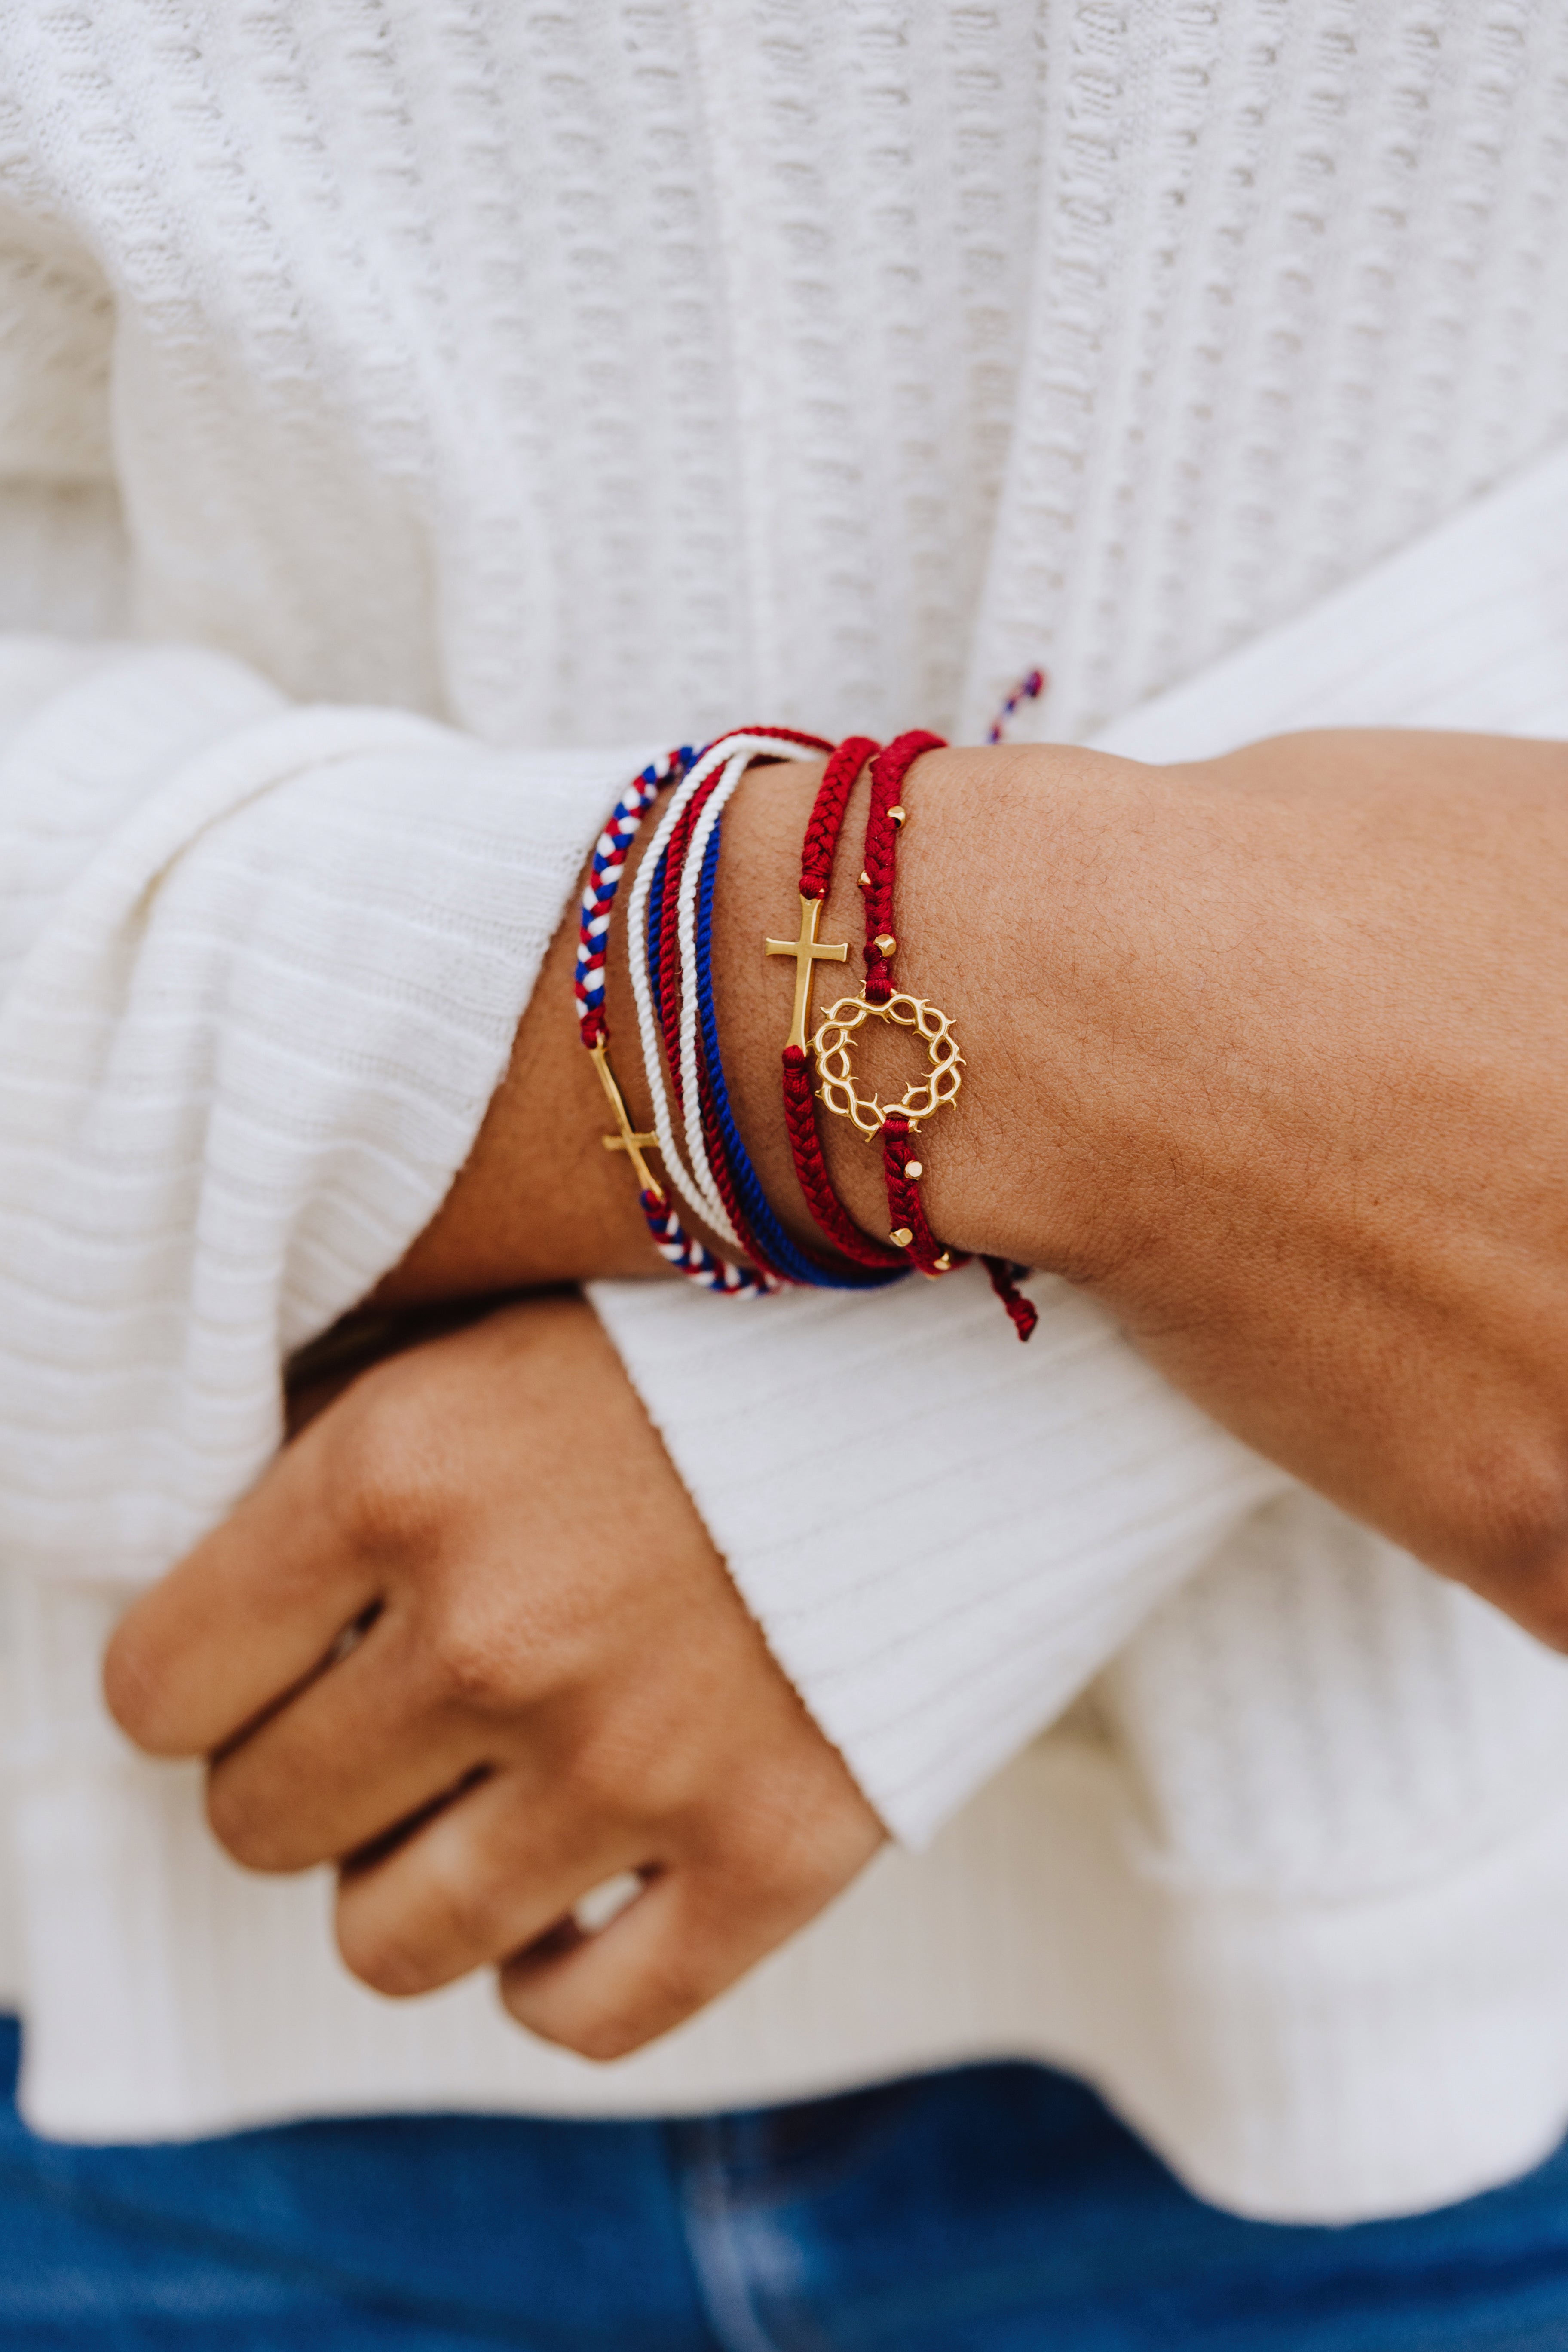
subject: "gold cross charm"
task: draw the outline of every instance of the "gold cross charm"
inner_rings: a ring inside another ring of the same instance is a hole
[[[591,1056],[616,1121],[619,1133],[601,1139],[605,1149],[611,1151],[626,1150],[636,1171],[641,1189],[650,1192],[660,1201],[664,1199],[663,1188],[657,1182],[643,1156],[647,1150],[658,1147],[657,1134],[635,1131],[618,1085],[608,1064],[606,1045],[602,1042],[591,1049]]]
[[[793,1024],[786,1043],[805,1050],[813,966],[818,961],[846,961],[848,952],[847,944],[817,944],[817,930],[822,910],[822,900],[800,897],[801,924],[799,939],[794,942],[765,939],[765,953],[770,956],[794,956],[796,965]]]

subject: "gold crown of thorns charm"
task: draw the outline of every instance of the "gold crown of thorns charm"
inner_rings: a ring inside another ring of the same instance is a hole
[[[834,1113],[849,1118],[865,1139],[874,1138],[890,1115],[902,1114],[912,1129],[956,1097],[961,1087],[963,1062],[948,1016],[929,1002],[898,991],[883,1004],[871,1004],[864,997],[841,999],[830,1008],[813,1035],[812,1047],[820,1081],[819,1097]],[[927,1077],[908,1087],[899,1102],[884,1106],[875,1097],[861,1097],[855,1086],[850,1041],[868,1017],[914,1031],[926,1044],[931,1068]]]

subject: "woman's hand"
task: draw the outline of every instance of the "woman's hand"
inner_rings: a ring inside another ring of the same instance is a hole
[[[339,1862],[338,1937],[349,1967],[385,1994],[417,1994],[492,1963],[510,2012],[542,2036],[599,2059],[626,2053],[700,2008],[847,1885],[882,1841],[881,1824],[772,1659],[596,1321],[581,1301],[552,1299],[510,1308],[364,1373],[322,1411],[227,1521],[130,1612],[106,1664],[110,1706],[132,1738],[158,1755],[209,1755],[209,1814],[219,1839],[242,1864],[271,1872]],[[582,1897],[626,1871],[645,1880],[637,1897],[595,1935],[572,1923]]]

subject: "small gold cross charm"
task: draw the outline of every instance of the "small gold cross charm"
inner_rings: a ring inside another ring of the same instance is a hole
[[[792,942],[765,939],[765,953],[770,956],[787,955],[795,958],[796,969],[793,1023],[786,1044],[805,1049],[813,966],[816,961],[846,961],[848,952],[847,944],[817,944],[817,930],[822,910],[822,901],[801,896],[801,927],[798,940]]]
[[[609,1151],[626,1150],[636,1171],[641,1189],[648,1191],[662,1202],[664,1193],[643,1156],[647,1150],[658,1148],[658,1135],[635,1130],[617,1083],[609,1066],[606,1045],[602,1042],[591,1049],[591,1056],[616,1121],[618,1134],[602,1137],[603,1147]]]

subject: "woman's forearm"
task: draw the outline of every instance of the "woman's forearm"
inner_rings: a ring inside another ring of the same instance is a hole
[[[1123,780],[1154,772],[1092,753],[1044,748],[931,753],[915,770],[900,853],[898,985],[931,998],[952,1015],[967,1062],[960,1101],[932,1122],[924,1191],[936,1231],[960,1249],[998,1249],[1041,1265],[1076,1265],[1085,1238],[1064,1211],[1078,1195],[1067,1181],[1041,1181],[1038,1099],[1058,1094],[1059,1041],[1031,1008],[1045,975],[1019,968],[1047,880],[1063,891],[1086,853],[1077,815]],[[521,1025],[510,1066],[467,1165],[438,1216],[377,1295],[388,1304],[597,1276],[659,1273],[625,1152],[606,1150],[607,1104],[578,1037],[571,987],[575,912],[563,920]],[[818,1240],[791,1165],[782,1112],[780,1056],[791,1021],[794,963],[764,953],[765,938],[795,935],[801,842],[821,771],[814,762],[754,769],[726,814],[715,949],[721,1043],[737,1119],[770,1200],[799,1240]],[[857,881],[868,782],[862,777],[851,804],[819,935],[848,946],[847,961],[819,968],[815,1014],[860,985],[864,916]],[[612,936],[608,998],[614,1067],[635,1120],[646,1127],[651,1108],[638,1049],[625,926],[629,875]],[[852,1216],[875,1235],[889,1226],[880,1159],[843,1119],[820,1118],[831,1173]],[[905,1034],[868,1035],[860,1057],[867,1082],[901,1090],[924,1058]]]
[[[1551,1638],[1568,1638],[1568,752],[1556,744],[1373,730],[1289,738],[1183,771],[1052,749],[936,752],[913,772],[900,848],[897,983],[950,1014],[966,1062],[962,1096],[921,1134],[924,1200],[942,1241],[1057,1271],[1093,1290],[1167,1374],[1246,1440],[1434,1563],[1478,1584]],[[568,942],[558,942],[468,1171],[392,1286],[402,1297],[652,1267],[628,1171],[603,1145],[602,1098],[572,1024]],[[799,845],[817,773],[795,766],[753,773],[726,819],[717,949],[721,1041],[742,1128],[772,1200],[803,1239],[811,1232],[788,1162],[778,1087],[794,974],[763,945],[795,929]],[[826,1113],[820,1121],[836,1184],[865,1231],[888,1231],[879,1153]],[[821,936],[850,945],[842,992],[858,984],[860,805],[852,806]],[[610,984],[617,1066],[637,1118],[647,1118],[621,941]],[[911,1041],[895,1034],[865,1069],[874,1086]]]

